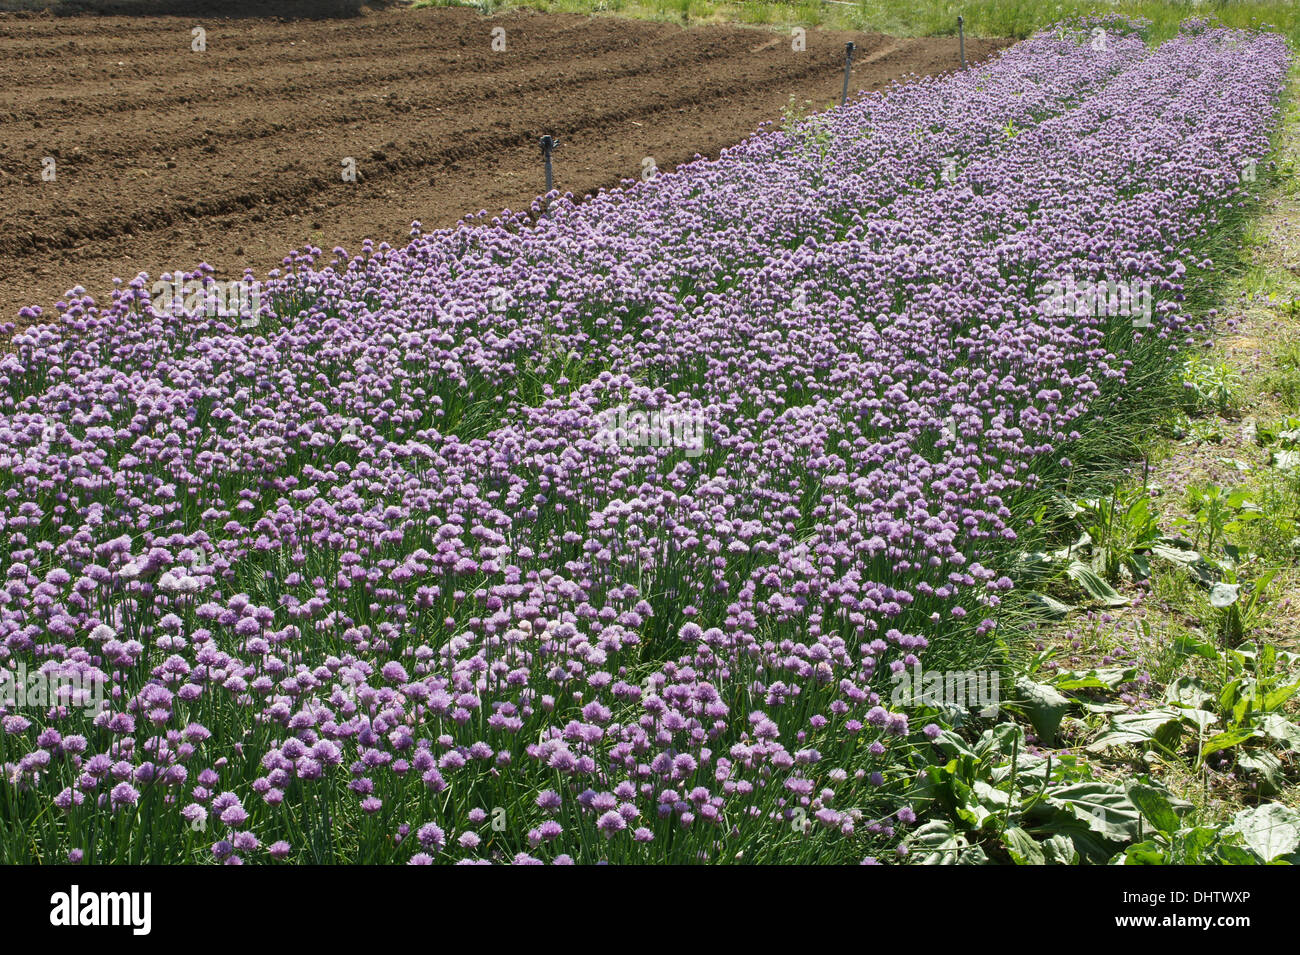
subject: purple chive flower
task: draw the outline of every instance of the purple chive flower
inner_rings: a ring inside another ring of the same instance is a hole
[[[244,825],[247,821],[249,817],[247,812],[240,805],[232,805],[221,811],[219,818],[222,823],[233,828],[237,828]]]
[[[606,838],[610,838],[615,834],[624,830],[627,826],[627,822],[620,814],[615,811],[606,811],[599,819],[597,823],[597,827]]]
[[[427,849],[441,850],[445,844],[445,833],[439,826],[431,822],[423,825],[417,830],[417,839],[421,845]]]

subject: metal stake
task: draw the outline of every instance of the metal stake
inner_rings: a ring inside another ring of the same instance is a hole
[[[847,100],[853,53],[856,45],[851,41],[846,44],[846,53],[845,68],[842,99],[842,105],[846,104]]]
[[[560,145],[559,141],[549,135],[541,136],[540,144],[545,166],[545,173],[546,193],[548,194],[553,191],[552,151]]]
[[[967,70],[967,67],[964,44],[964,18],[960,14],[957,19],[959,38],[959,42],[961,65],[963,71]]]

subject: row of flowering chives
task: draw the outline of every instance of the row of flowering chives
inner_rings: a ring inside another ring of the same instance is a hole
[[[1139,43],[1116,36],[1103,56],[1072,40],[1038,37],[982,71],[927,85],[962,152],[958,182],[921,181],[944,124],[922,150],[911,86],[870,101],[831,142],[877,143],[907,160],[874,178],[827,175],[824,159],[775,133],[673,177],[561,211],[538,230],[461,230],[319,272],[300,261],[284,292],[301,305],[268,334],[242,333],[219,321],[178,321],[125,297],[103,314],[75,304],[59,329],[36,329],[1,369],[15,384],[3,434],[10,451],[3,623],[7,656],[67,672],[103,671],[115,694],[105,714],[5,723],[9,811],[35,819],[50,796],[66,814],[36,837],[44,854],[71,845],[95,858],[244,858],[262,849],[299,858],[748,859],[849,858],[894,835],[879,789],[908,722],[871,693],[878,668],[959,630],[970,599],[993,605],[1005,584],[978,563],[989,538],[1012,534],[997,495],[1021,485],[1024,460],[1055,444],[1121,360],[1100,349],[1098,322],[1064,323],[1038,314],[1033,289],[1058,266],[1092,259],[1074,238],[1114,229],[1150,275],[1237,184],[1226,176],[1233,150],[1257,156],[1286,53],[1267,38],[1209,35],[1149,58]],[[703,454],[596,441],[592,419],[621,401],[698,414],[708,423]],[[1104,168],[1119,176],[1108,219],[1073,218],[1079,185],[1055,178]],[[1179,164],[1162,164],[1110,115],[1127,115],[1198,147]],[[952,105],[982,83],[988,99],[972,117]],[[945,412],[960,419],[960,445],[933,437]],[[1161,233],[1144,235],[1152,208],[1141,189],[1158,191]],[[501,315],[482,300],[504,287],[517,297]],[[1256,67],[1247,80],[1224,72],[1243,55]],[[1255,109],[1222,117],[1223,93]],[[819,220],[808,191],[839,212]],[[1185,118],[1174,130],[1160,124],[1167,106]],[[809,837],[788,823],[816,820]],[[954,222],[954,190],[968,211]]]

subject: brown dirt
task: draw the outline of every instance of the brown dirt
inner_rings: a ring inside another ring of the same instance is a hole
[[[780,115],[791,95],[824,108],[840,95],[844,41],[857,43],[852,90],[878,89],[907,74],[939,72],[954,67],[953,41],[808,31],[806,53],[792,52],[788,35],[731,26],[694,27],[516,11],[487,19],[468,9],[393,9],[340,20],[209,19],[0,14],[0,323],[25,305],[50,306],[78,283],[100,298],[113,281],[209,263],[221,278],[274,269],[289,250],[305,246],[359,248],[362,239],[403,243],[414,219],[427,229],[448,226],[480,210],[525,209],[543,188],[538,136],[552,133],[564,142],[555,155],[556,188],[582,195],[639,175],[644,156],[666,171],[698,154],[712,156]],[[1010,41],[969,40],[968,57],[983,58]],[[344,156],[357,159],[358,181],[347,184],[340,175]],[[207,52],[191,51],[191,26],[205,27]],[[505,27],[507,51],[491,50],[491,30]],[[55,159],[55,181],[42,181],[43,157]]]

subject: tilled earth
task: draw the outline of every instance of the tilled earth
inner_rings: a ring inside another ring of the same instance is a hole
[[[338,20],[213,19],[0,14],[0,322],[12,320],[23,305],[51,306],[75,284],[105,298],[113,281],[209,263],[219,278],[275,269],[289,250],[309,245],[358,249],[363,239],[403,243],[415,219],[427,229],[448,226],[481,210],[526,209],[544,188],[538,137],[549,133],[563,141],[554,159],[556,187],[579,196],[638,176],[647,156],[662,170],[740,141],[765,121],[778,121],[791,96],[822,109],[840,97],[845,41],[857,43],[851,89],[877,90],[904,76],[955,68],[955,41],[808,31],[806,52],[794,52],[789,34],[728,26],[683,27],[618,19],[515,12],[487,19],[468,9],[395,9]],[[971,40],[967,57],[977,61],[1010,42]],[[192,50],[194,27],[205,29],[206,51]],[[356,160],[356,182],[343,181],[344,158]],[[496,27],[504,28],[505,51],[492,49]]]

